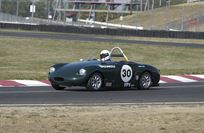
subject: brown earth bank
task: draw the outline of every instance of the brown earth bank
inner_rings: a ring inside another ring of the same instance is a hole
[[[0,132],[3,133],[69,133],[125,133],[133,133],[137,132],[142,133],[177,133],[175,132],[184,133],[204,133],[204,105],[190,106],[178,106],[156,105],[149,106],[147,105],[142,106],[134,105],[118,105],[116,106],[72,106],[50,107],[46,106],[42,107],[0,107]]]

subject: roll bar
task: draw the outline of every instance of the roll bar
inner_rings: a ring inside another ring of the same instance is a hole
[[[110,57],[124,57],[125,61],[129,61],[127,57],[124,53],[120,47],[116,47],[112,48],[112,49],[110,53]],[[112,54],[114,50],[119,50],[121,54]]]

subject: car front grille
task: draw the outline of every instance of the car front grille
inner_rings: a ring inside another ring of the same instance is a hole
[[[55,77],[54,80],[57,81],[61,82],[64,81],[64,78],[59,77]]]

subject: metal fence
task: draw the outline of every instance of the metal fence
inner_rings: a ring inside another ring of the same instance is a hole
[[[18,24],[35,25],[57,25],[70,26],[87,27],[101,27],[100,25],[88,24],[81,22],[69,22],[57,21],[45,19],[43,19],[32,17],[34,18],[29,17],[25,17],[17,16],[5,13],[1,13],[0,11],[0,23],[14,24]]]
[[[200,12],[199,12],[195,14],[191,17],[183,17],[179,20],[171,22],[165,25],[167,26],[163,27],[164,30],[170,30],[168,29],[172,30],[185,31],[200,31],[200,29],[198,29],[199,25],[204,24],[204,14],[203,14]]]
[[[38,25],[42,24],[47,25],[74,25],[74,23],[67,23],[60,21],[56,21],[45,19],[36,18],[26,17],[17,16],[5,13],[1,13],[0,11],[0,22],[3,23],[10,23],[25,24],[33,24]]]
[[[17,17],[17,16],[4,13],[0,13],[0,21],[3,22],[13,22],[13,23],[17,22],[26,23],[30,23],[30,21],[29,20],[25,20],[27,19],[23,17]]]

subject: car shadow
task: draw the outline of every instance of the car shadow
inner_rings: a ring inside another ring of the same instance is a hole
[[[65,90],[61,90],[61,91],[65,91],[80,92],[101,92],[116,91],[146,91],[159,90],[163,90],[166,88],[164,87],[153,87],[149,89],[145,90],[140,90],[136,88],[108,88],[97,91],[91,90],[87,90],[86,88],[78,87],[80,88],[76,87],[75,87],[73,88],[65,88]]]

